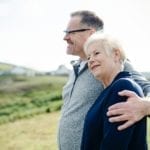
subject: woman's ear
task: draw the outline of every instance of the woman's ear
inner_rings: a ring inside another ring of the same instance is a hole
[[[116,62],[120,61],[121,57],[120,50],[119,49],[115,49],[113,50],[114,56],[114,58]]]

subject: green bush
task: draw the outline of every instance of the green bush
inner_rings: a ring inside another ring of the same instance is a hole
[[[61,91],[62,93],[62,88],[66,82],[67,78],[68,77],[54,76],[39,76],[35,77],[15,76],[0,77],[1,84],[0,82],[0,124],[3,123],[10,121],[15,121],[15,120],[27,117],[31,117],[31,116],[43,113],[50,113],[50,112],[59,110],[61,107],[62,103],[61,98],[62,100]],[[11,83],[7,81],[11,79]]]

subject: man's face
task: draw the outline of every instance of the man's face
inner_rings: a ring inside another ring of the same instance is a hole
[[[88,27],[86,27],[80,24],[80,22],[81,18],[78,16],[74,16],[76,17],[72,17],[69,22],[66,30],[66,35],[64,36],[64,40],[66,41],[68,45],[67,46],[67,54],[78,56],[82,59],[85,59],[86,58],[83,50],[83,46],[88,37],[92,34],[92,29]]]

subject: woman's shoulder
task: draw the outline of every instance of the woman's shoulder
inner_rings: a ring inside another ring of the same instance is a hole
[[[130,90],[135,92],[139,95],[143,95],[143,91],[139,84],[134,81],[135,80],[131,77],[122,77],[124,78],[120,78],[114,82],[112,86],[114,90],[115,89],[119,91],[124,90]]]

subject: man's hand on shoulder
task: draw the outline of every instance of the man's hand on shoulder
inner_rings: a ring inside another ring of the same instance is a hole
[[[113,105],[108,108],[107,116],[109,117],[109,121],[113,123],[114,122],[126,121],[122,124],[123,125],[118,126],[118,130],[123,130],[129,127],[135,123],[143,118],[144,116],[149,115],[150,115],[150,100],[149,102],[146,98],[142,98],[140,97],[134,92],[126,90],[124,90],[118,93],[121,96],[127,96],[128,98],[126,102],[123,102],[117,103]]]

